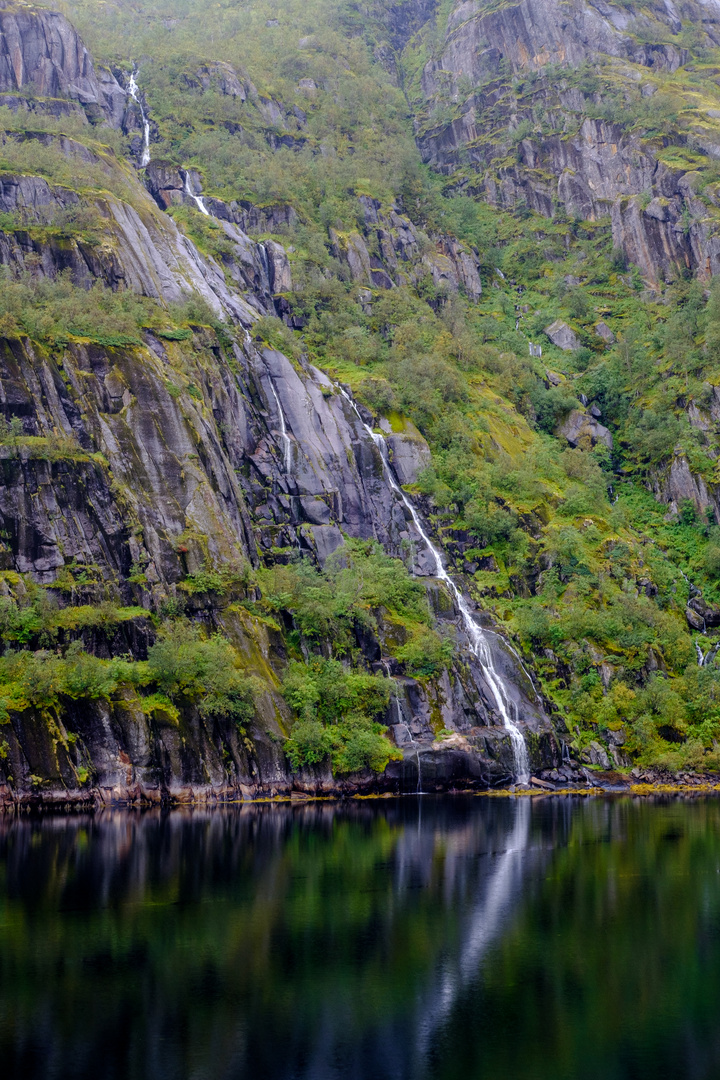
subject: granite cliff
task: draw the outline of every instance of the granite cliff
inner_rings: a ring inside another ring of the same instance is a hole
[[[614,242],[651,282],[665,279],[685,266],[707,279],[718,272],[717,201],[710,179],[718,153],[716,80],[701,50],[716,47],[720,34],[720,8],[713,2],[626,4],[574,0],[571,4],[528,0],[519,3],[497,4],[471,1],[454,5],[443,27],[432,23],[437,35],[431,46],[415,43],[409,47],[417,73],[409,91],[415,109],[418,140],[424,159],[450,176],[460,188],[473,190],[502,208],[523,204],[549,217],[561,212],[571,217],[595,220],[611,216]],[[697,50],[691,63],[688,45]]]
[[[376,542],[425,577],[438,620],[458,627],[456,658],[431,680],[410,678],[393,655],[395,629],[380,616],[378,634],[358,628],[356,645],[368,669],[392,676],[393,696],[385,719],[400,750],[381,777],[368,771],[334,780],[327,765],[293,772],[282,748],[292,721],[278,684],[287,662],[286,629],[253,613],[254,585],[238,584],[234,604],[217,604],[212,585],[191,590],[187,615],[230,640],[257,683],[252,717],[243,729],[226,716],[152,706],[127,690],[110,697],[61,695],[52,708],[10,705],[2,733],[3,801],[109,801],[244,797],[290,791],[414,790],[421,782],[432,787],[495,783],[514,776],[513,747],[487,680],[488,665],[473,652],[453,594],[435,581],[435,564],[397,480],[412,484],[428,461],[427,445],[412,424],[384,440],[370,429],[382,419],[359,410],[339,387],[301,355],[287,357],[256,333],[258,320],[286,312],[292,274],[284,248],[274,240],[254,241],[243,231],[253,211],[212,198],[207,205],[222,241],[213,257],[202,253],[165,211],[167,207],[200,205],[198,177],[155,161],[142,173],[104,142],[104,130],[134,132],[141,99],[130,94],[127,77],[96,67],[74,29],[62,16],[11,3],[0,6],[0,95],[15,115],[75,116],[77,136],[11,128],[4,140],[36,141],[58,161],[85,171],[86,181],[73,185],[31,172],[3,170],[0,180],[0,262],[16,280],[67,282],[70,287],[146,298],[160,314],[195,297],[205,306],[178,331],[146,327],[135,342],[74,334],[45,342],[24,333],[7,335],[0,346],[0,401],[8,432],[0,448],[3,593],[8,605],[21,605],[38,585],[54,611],[115,604],[127,614],[86,625],[68,620],[61,647],[79,643],[91,656],[146,661],[161,616],[183,600],[182,583],[221,568],[281,564],[299,552],[320,567],[351,538]],[[448,236],[436,254],[420,254],[416,227],[395,212],[388,219],[371,199],[363,201],[364,228],[377,233],[384,261],[372,263],[361,235],[334,240],[358,282],[381,288],[407,264],[479,297],[477,258]],[[557,764],[560,746],[534,685],[499,637],[488,634],[490,666],[530,747],[533,768]],[[66,227],[84,217],[86,231]]]
[[[716,3],[461,3],[313,0],[208,10],[197,0],[164,12],[77,0],[60,14],[11,0],[0,5],[0,767],[3,802],[212,800],[270,795],[438,790],[518,782],[590,784],[596,771],[720,769],[718,630],[720,626],[720,312],[718,224],[720,13]]]

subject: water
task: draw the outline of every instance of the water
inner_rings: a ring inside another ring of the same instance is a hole
[[[522,784],[527,784],[530,778],[529,758],[525,742],[516,720],[512,715],[514,704],[505,693],[502,677],[496,668],[493,654],[485,635],[472,616],[469,606],[464,596],[444,568],[439,550],[432,542],[425,531],[419,516],[412,502],[396,481],[388,460],[387,446],[382,435],[373,431],[363,420],[355,403],[347,392],[341,388],[341,392],[353,409],[364,428],[379,449],[389,483],[395,492],[399,495],[410,514],[418,532],[434,560],[436,576],[442,580],[455,598],[472,651],[482,665],[487,683],[504,726],[510,737],[514,758],[516,780]]]
[[[190,186],[189,173],[185,171],[184,184],[185,193],[192,198],[200,212],[205,216],[211,216],[205,205],[203,197],[200,196],[195,193]]]
[[[270,387],[277,407],[281,430],[281,435],[284,445],[284,468],[289,480],[292,468],[292,444],[287,430],[287,426],[283,410],[278,396],[273,383],[270,380]]]
[[[140,110],[143,127],[143,147],[140,164],[144,168],[151,162],[150,146],[150,125],[145,113],[139,94],[139,88],[136,79],[136,73],[134,70],[129,77],[128,87],[130,95],[134,101],[138,104]]]
[[[212,812],[184,811],[0,820],[0,1059],[6,1080],[348,1080],[655,1080],[659,1077],[715,1080],[720,1074],[720,800],[679,801],[453,798],[426,797],[330,804],[245,806]]]

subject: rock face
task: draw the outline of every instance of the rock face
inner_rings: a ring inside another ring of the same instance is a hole
[[[125,164],[62,135],[41,135],[55,153],[99,171],[102,187],[77,193],[36,176],[3,175],[0,185],[0,264],[42,278],[66,272],[85,288],[97,281],[169,304],[197,296],[236,327],[234,342],[224,341],[208,326],[195,326],[191,339],[146,329],[143,343],[112,345],[71,340],[55,349],[13,335],[0,341],[0,411],[23,428],[20,442],[0,445],[0,568],[20,572],[52,590],[68,567],[86,568],[117,600],[155,611],[177,597],[177,583],[207,566],[282,560],[300,551],[321,565],[350,537],[378,541],[391,555],[411,555],[415,574],[430,577],[436,567],[397,484],[412,484],[428,462],[428,445],[411,427],[388,435],[388,465],[349,397],[307,361],[289,358],[252,337],[257,318],[273,309],[291,285],[288,259],[280,244],[253,242],[242,229],[246,207],[211,203],[224,235],[222,265],[202,254],[161,209],[184,197],[185,177],[161,162],[148,169],[148,191]],[[294,775],[281,748],[291,719],[276,686],[286,660],[282,636],[247,611],[227,608],[216,622],[267,684],[245,738],[227,718],[204,719],[190,709],[180,722],[158,707],[144,713],[130,701],[70,703],[55,727],[31,708],[13,714],[1,733],[0,800],[88,801],[214,799],[284,791],[416,790],[419,754],[424,786],[485,785],[512,778],[515,759],[483,667],[475,657],[452,599],[446,594],[442,616],[457,627],[458,659],[437,679],[422,683],[397,672],[398,693],[386,717],[406,755],[380,778],[367,774],[340,783],[325,769]],[[0,9],[5,87],[18,90],[30,77],[116,124],[120,111],[72,28],[59,16],[8,6]],[[477,256],[446,236],[424,243],[407,218],[368,199],[362,203],[367,230],[338,243],[357,281],[388,288],[412,273],[430,274],[438,287],[480,296]],[[557,738],[532,684],[501,640],[492,635],[490,648],[513,712],[528,739],[533,768],[551,767],[557,760]],[[101,656],[128,651],[142,660],[154,633],[150,621],[140,616],[111,640],[101,634],[82,639]],[[356,646],[377,670],[386,670],[394,629],[386,626],[377,638],[360,635]],[[89,212],[104,241],[92,243],[61,229],[64,213]],[[463,745],[433,750],[438,717],[445,728],[460,733]],[[369,256],[364,236],[374,231],[383,259]],[[78,771],[81,760],[91,766],[94,785],[84,787]],[[265,215],[290,215],[281,207],[263,210]],[[230,78],[224,68],[207,79]],[[200,602],[194,615],[208,618]]]
[[[699,514],[703,515],[708,511],[712,512],[717,521],[720,515],[720,498],[706,483],[702,477],[693,473],[686,457],[681,451],[677,451],[668,468],[654,478],[653,489],[656,497],[669,506],[670,515],[677,514],[683,503],[691,502]]]
[[[63,15],[52,11],[34,10],[9,0],[0,4],[0,92],[27,91],[49,98],[67,98],[79,102],[91,120],[105,120],[118,129],[121,125],[126,107],[126,94],[110,71],[95,68],[91,57],[75,30]]]
[[[463,0],[453,6],[438,47],[423,69],[416,106],[417,139],[424,159],[467,190],[478,192],[497,206],[510,207],[522,203],[546,216],[554,216],[560,206],[569,216],[595,220],[611,215],[614,243],[653,280],[689,267],[707,277],[720,271],[720,230],[712,200],[698,196],[695,168],[669,165],[658,157],[668,140],[650,134],[654,121],[634,122],[633,110],[642,116],[643,102],[662,92],[657,75],[671,74],[688,61],[688,53],[677,41],[683,26],[693,25],[709,46],[720,42],[720,7],[692,0],[683,3],[615,4],[585,0],[525,0],[496,5],[483,0]],[[615,87],[624,83],[629,104],[614,114],[604,106],[601,80],[576,77],[581,64],[604,64]],[[698,119],[697,151],[710,162],[718,156],[719,137],[707,129],[709,113]]]
[[[266,255],[239,230],[232,230],[233,254],[227,257],[240,285],[249,291],[246,297],[228,288],[221,268],[211,260],[204,259],[168,216],[161,214],[139,184],[133,192],[132,203],[112,196],[98,195],[91,207],[101,220],[109,242],[101,246],[71,238],[54,241],[34,240],[25,225],[38,223],[51,224],[60,212],[80,206],[79,196],[68,188],[51,185],[41,177],[5,175],[0,181],[0,210],[22,220],[22,227],[0,233],[0,260],[14,269],[41,272],[48,278],[69,270],[76,284],[89,284],[97,278],[113,289],[122,285],[144,296],[177,303],[192,292],[199,294],[217,314],[224,312],[249,327],[257,320],[259,310],[265,312],[255,293],[269,298],[273,289]],[[44,143],[69,159],[78,156],[95,163],[94,155],[83,146],[63,136],[45,136]],[[106,168],[110,180],[114,169]]]
[[[361,195],[358,200],[364,221],[364,231],[343,236],[331,231],[335,256],[347,263],[354,281],[378,290],[409,283],[415,284],[429,276],[437,289],[452,293],[462,289],[469,299],[477,301],[482,294],[478,252],[467,248],[452,237],[421,238],[415,225],[395,207],[384,210],[380,201]],[[371,256],[369,248],[378,253]]]
[[[567,418],[559,427],[558,434],[566,439],[571,446],[586,448],[602,443],[611,451],[613,446],[613,440],[611,432],[597,421],[593,414],[577,409],[571,411]]]

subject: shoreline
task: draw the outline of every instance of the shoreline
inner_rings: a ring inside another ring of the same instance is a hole
[[[622,785],[563,787],[551,790],[545,787],[530,787],[518,789],[514,785],[504,788],[479,790],[458,788],[453,790],[426,792],[392,792],[312,794],[297,792],[236,798],[179,797],[105,800],[92,797],[85,799],[45,799],[27,796],[0,804],[0,819],[21,814],[45,814],[102,813],[112,811],[137,812],[187,810],[201,810],[210,811],[241,807],[269,805],[299,806],[314,803],[343,803],[461,796],[492,799],[519,798],[545,799],[574,797],[587,798],[647,797],[672,795],[693,796],[720,795],[720,780],[694,783],[657,781]]]

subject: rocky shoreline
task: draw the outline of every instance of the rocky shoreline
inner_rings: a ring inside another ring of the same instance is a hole
[[[0,785],[0,814],[41,811],[81,811],[169,809],[201,807],[205,809],[263,803],[302,803],[319,801],[340,802],[350,799],[363,800],[442,795],[472,795],[493,798],[567,796],[581,797],[627,795],[635,796],[720,794],[720,775],[690,773],[674,776],[660,770],[632,770],[631,774],[583,769],[572,779],[543,779],[549,771],[525,784],[480,787],[469,778],[462,782],[426,785],[421,791],[411,785],[398,769],[393,776],[360,775],[343,780],[331,779],[322,782],[250,787],[246,785],[228,785],[222,788],[188,787],[174,790],[146,789],[139,786],[121,791],[97,788],[70,791],[16,792],[7,785]]]

